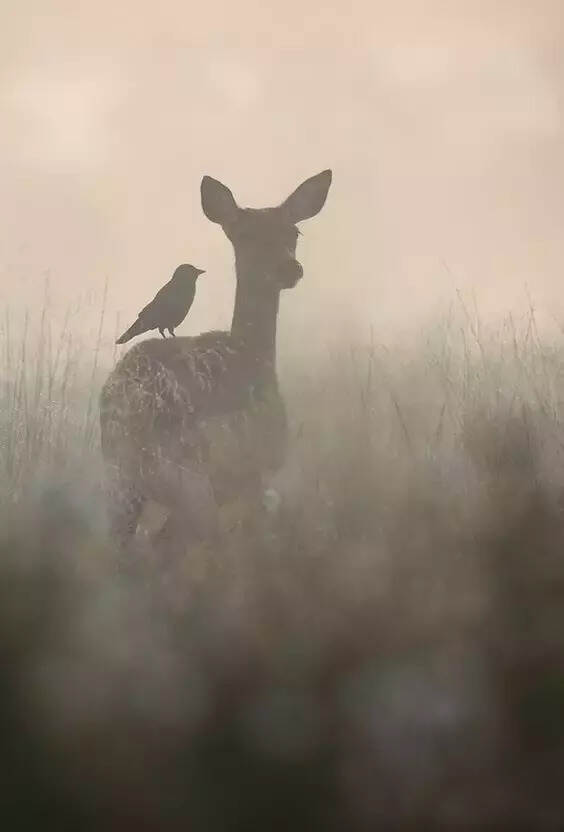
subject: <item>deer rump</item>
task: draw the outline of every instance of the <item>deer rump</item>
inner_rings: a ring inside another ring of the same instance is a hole
[[[130,484],[142,496],[169,508],[175,495],[170,494],[171,483],[163,480],[163,471],[177,467],[209,482],[217,506],[236,498],[243,492],[260,484],[263,475],[277,470],[283,464],[287,438],[286,413],[274,379],[257,388],[255,362],[249,359],[240,341],[227,332],[209,332],[194,338],[185,337],[166,340],[152,339],[135,346],[119,361],[103,388],[100,403],[102,456],[114,471],[114,477]]]

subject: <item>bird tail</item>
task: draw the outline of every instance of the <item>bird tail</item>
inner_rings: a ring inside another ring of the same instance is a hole
[[[127,342],[134,337],[146,331],[146,329],[140,319],[138,318],[129,329],[128,329],[117,339],[116,344],[123,344]]]

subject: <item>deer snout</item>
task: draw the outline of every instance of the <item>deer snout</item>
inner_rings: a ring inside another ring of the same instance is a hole
[[[277,280],[283,288],[293,288],[303,276],[303,266],[295,259],[290,259],[280,264],[277,270]]]

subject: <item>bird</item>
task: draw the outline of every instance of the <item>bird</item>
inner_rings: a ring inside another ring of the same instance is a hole
[[[153,300],[140,311],[136,321],[117,339],[116,344],[123,344],[140,334],[157,329],[163,338],[166,338],[164,330],[167,329],[171,336],[175,337],[174,329],[182,323],[191,308],[195,295],[197,277],[206,272],[189,264],[182,264],[176,268],[170,281],[163,286],[155,296]]]

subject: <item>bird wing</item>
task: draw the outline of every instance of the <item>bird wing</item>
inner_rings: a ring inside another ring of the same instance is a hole
[[[169,290],[170,283],[167,283],[158,291],[152,301],[149,302],[138,314],[138,318],[145,317],[151,314],[155,308],[159,308],[160,304],[163,300],[163,298],[166,299],[167,294],[167,290]]]
[[[187,287],[188,291],[183,287],[179,290],[177,286],[168,283],[157,293],[155,297],[139,314],[143,322],[154,327],[159,326],[177,325],[183,320],[190,308],[194,295],[194,288]]]

